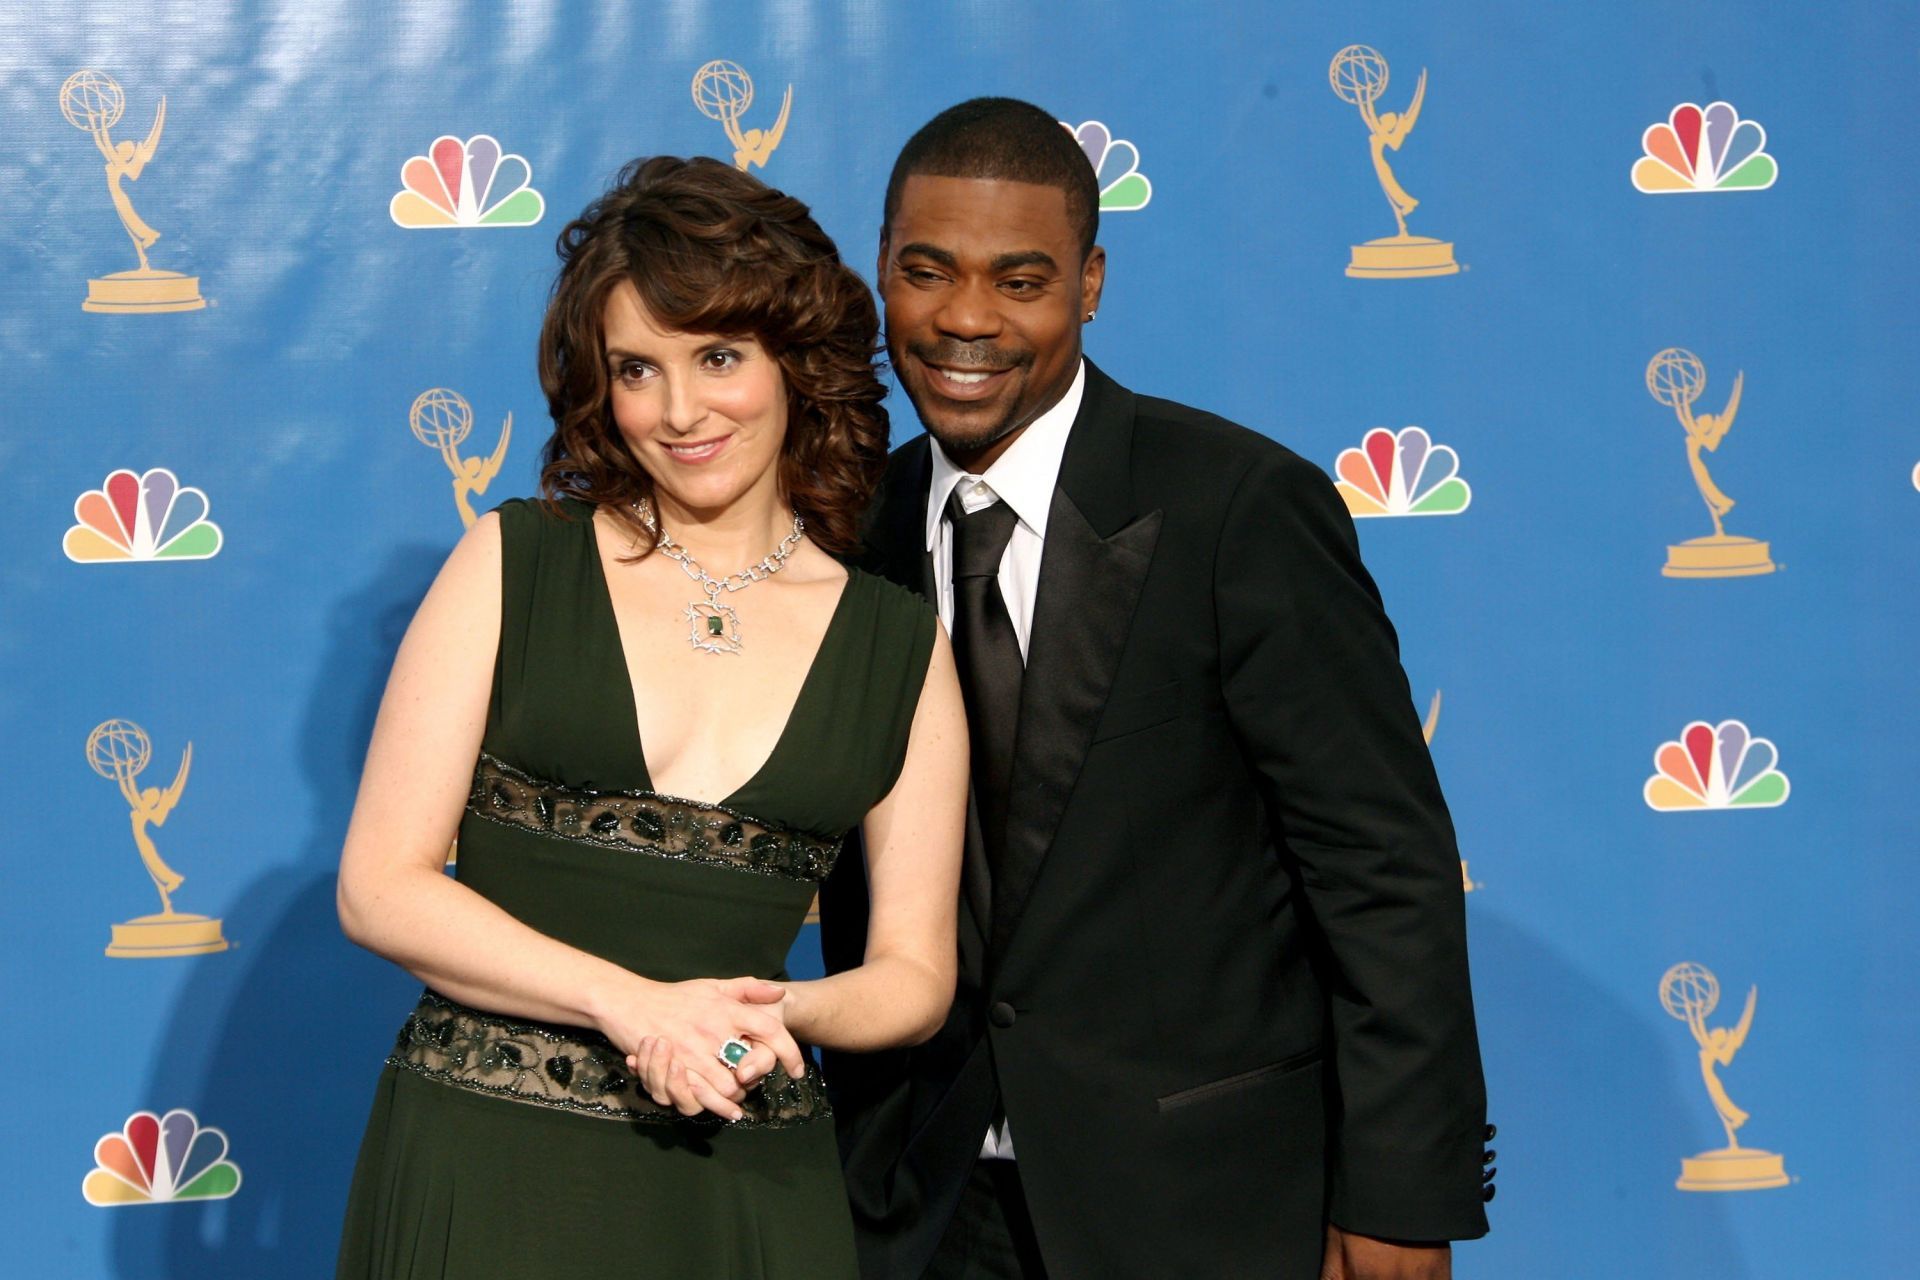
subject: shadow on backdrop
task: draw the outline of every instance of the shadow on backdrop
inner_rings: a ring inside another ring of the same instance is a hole
[[[1630,1009],[1567,962],[1551,945],[1474,903],[1470,924],[1475,996],[1489,1089],[1489,1117],[1498,1127],[1498,1196],[1489,1207],[1492,1234],[1457,1250],[1456,1273],[1462,1280],[1550,1277],[1554,1280],[1752,1280],[1753,1273],[1741,1255],[1724,1196],[1675,1190],[1681,1158],[1708,1146],[1718,1131],[1700,1079],[1659,1035],[1647,1011]],[[1647,984],[1647,1006],[1665,1023],[1657,1007],[1656,973]]]
[[[228,1134],[244,1185],[230,1200],[114,1214],[115,1273],[166,1280],[282,1280],[331,1275],[348,1183],[379,1067],[418,990],[414,978],[344,940],[334,910],[334,876],[351,800],[384,680],[407,622],[444,558],[445,548],[417,545],[394,551],[367,584],[337,603],[301,725],[300,758],[312,808],[299,858],[263,871],[225,912],[236,946],[227,965],[198,965],[173,1009],[144,1094],[152,1108],[185,1107]],[[1647,1017],[1620,1004],[1542,941],[1475,903],[1473,939],[1477,1003],[1495,1016],[1481,1025],[1502,1173],[1492,1236],[1459,1251],[1461,1280],[1516,1276],[1752,1279],[1719,1199],[1673,1189],[1679,1158],[1706,1145],[1711,1121],[1709,1103]],[[236,837],[271,841],[286,815],[264,799],[260,813],[241,816]],[[810,976],[819,959],[811,925],[793,950],[795,976]],[[1565,1213],[1577,1201],[1598,1211]]]
[[[145,1096],[154,1109],[183,1107],[227,1134],[243,1183],[231,1200],[115,1214],[112,1256],[118,1276],[183,1280],[281,1280],[332,1275],[348,1184],[379,1068],[417,994],[418,982],[401,970],[345,941],[337,923],[334,886],[338,856],[381,690],[404,629],[446,555],[446,548],[421,544],[392,550],[382,568],[360,589],[337,602],[299,730],[299,758],[309,794],[308,836],[295,861],[284,861],[272,843],[297,822],[290,798],[261,797],[258,812],[236,815],[234,839],[258,840],[265,870],[224,913],[235,945],[226,964],[197,965],[160,1038]]]

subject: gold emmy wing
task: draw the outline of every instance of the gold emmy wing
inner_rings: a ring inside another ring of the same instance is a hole
[[[1752,1025],[1757,999],[1757,988],[1750,988],[1741,1018],[1734,1028],[1708,1028],[1704,1020],[1717,1003],[1718,987],[1710,972],[1683,963],[1669,970],[1661,982],[1662,1002],[1669,1013],[1685,1021],[1697,1044],[1702,1078],[1727,1140],[1727,1146],[1684,1158],[1676,1188],[1689,1191],[1740,1191],[1788,1186],[1783,1155],[1740,1145],[1736,1135],[1750,1115],[1733,1102],[1718,1075],[1718,1068],[1729,1066],[1745,1042]],[[1690,968],[1710,982],[1705,1000],[1675,990],[1688,977]]]
[[[166,789],[139,786],[137,780],[151,751],[145,733],[129,722],[108,722],[96,728],[88,743],[88,755],[97,772],[114,780],[129,809],[131,834],[142,862],[160,897],[161,912],[113,925],[105,955],[116,958],[159,958],[220,952],[228,948],[218,919],[175,911],[171,897],[186,879],[164,860],[153,838],[151,829],[163,826],[179,802],[187,784],[193,757],[192,743],[187,745],[172,783]],[[115,730],[127,731],[141,746],[136,758],[108,757],[97,749],[102,736]]]
[[[1410,234],[1406,217],[1421,203],[1403,188],[1386,154],[1399,151],[1418,121],[1427,88],[1427,72],[1423,67],[1406,111],[1378,113],[1374,105],[1387,87],[1389,76],[1385,59],[1369,47],[1356,45],[1340,50],[1329,67],[1329,79],[1336,94],[1357,108],[1369,133],[1369,149],[1374,171],[1396,221],[1397,234],[1352,246],[1347,276],[1366,279],[1416,278],[1456,274],[1460,270],[1451,242]]]
[[[1725,532],[1724,519],[1736,503],[1718,487],[1707,466],[1706,454],[1716,452],[1731,428],[1740,406],[1744,384],[1744,371],[1738,372],[1726,404],[1720,413],[1695,413],[1693,405],[1705,389],[1705,368],[1693,354],[1675,347],[1658,353],[1648,367],[1648,386],[1655,399],[1672,407],[1686,435],[1688,467],[1712,521],[1714,534],[1670,545],[1662,575],[1677,578],[1715,578],[1765,575],[1775,571],[1768,542]]]
[[[151,128],[143,142],[113,141],[110,131],[124,112],[124,96],[118,84],[103,74],[85,69],[70,76],[61,89],[61,110],[70,123],[89,132],[104,161],[109,196],[136,253],[138,267],[89,280],[88,294],[81,307],[89,312],[134,314],[196,310],[206,306],[197,277],[152,267],[147,252],[162,236],[137,213],[126,185],[139,179],[156,152],[166,119],[166,98],[161,96]]]

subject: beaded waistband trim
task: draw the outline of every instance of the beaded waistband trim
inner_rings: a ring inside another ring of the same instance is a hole
[[[742,1105],[746,1117],[730,1126],[709,1112],[690,1118],[655,1102],[626,1070],[625,1056],[604,1037],[588,1029],[506,1019],[450,1001],[428,990],[403,1026],[387,1063],[454,1087],[519,1102],[619,1120],[713,1128],[784,1128],[832,1115],[822,1079],[811,1061],[805,1076],[796,1081],[779,1067],[748,1093]]]
[[[554,837],[606,847],[618,847],[689,862],[814,883],[827,879],[843,842],[829,842],[719,806],[649,793],[567,788],[537,779],[484,753],[479,757],[467,805],[468,811],[489,820]]]

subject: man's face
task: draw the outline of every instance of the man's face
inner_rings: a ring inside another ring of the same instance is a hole
[[[882,233],[878,271],[891,362],[923,424],[957,462],[984,471],[1033,420],[1060,400],[1076,375],[1083,317],[1097,307],[1104,278],[1104,252],[1096,246],[1082,262],[1078,235],[1068,215],[1065,193],[1056,187],[1008,181],[914,175],[904,181],[897,211]]]

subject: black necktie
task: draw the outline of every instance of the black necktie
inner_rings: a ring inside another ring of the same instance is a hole
[[[953,648],[969,722],[973,792],[989,875],[998,876],[1005,844],[1016,725],[1024,666],[1018,639],[997,581],[999,566],[1018,518],[1004,500],[968,514],[955,490],[945,512],[952,529]]]

